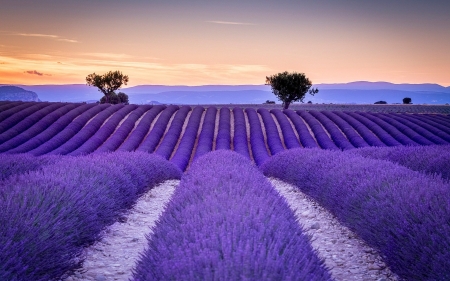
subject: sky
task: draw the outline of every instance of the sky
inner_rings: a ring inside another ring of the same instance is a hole
[[[43,84],[86,84],[85,77],[91,73],[101,74],[117,70],[129,76],[128,86],[148,84],[167,85],[202,85],[221,84],[225,85],[264,84],[266,76],[285,71],[304,73],[314,83],[341,83],[355,81],[384,81],[396,83],[435,83],[450,87],[450,0],[399,0],[395,1],[327,0],[306,1],[296,0],[188,0],[76,0],[0,0],[0,84],[38,85]]]

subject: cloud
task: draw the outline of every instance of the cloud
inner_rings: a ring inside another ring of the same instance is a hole
[[[50,74],[46,74],[39,72],[35,71],[37,70],[33,70],[31,71],[27,71],[23,72],[25,73],[33,75],[44,76],[42,75],[51,76]]]
[[[250,23],[236,22],[220,21],[207,21],[205,22],[217,24],[232,25],[255,25],[257,24]]]
[[[78,41],[77,40],[62,38],[60,36],[48,34],[29,33],[17,33],[13,35],[31,37],[37,37],[46,38],[58,41],[72,43],[78,43]]]

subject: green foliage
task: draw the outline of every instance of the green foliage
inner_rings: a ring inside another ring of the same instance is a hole
[[[113,93],[109,95],[109,103],[112,104],[123,104],[121,103],[128,105],[129,103],[128,95],[125,95],[127,94],[121,92],[118,94],[116,95],[113,91]],[[101,104],[106,103],[106,96],[103,96],[100,100],[100,102]]]
[[[404,97],[406,98],[403,98],[403,104],[411,104],[412,100],[412,99],[408,97]]]
[[[119,96],[115,94],[115,91],[119,89],[123,84],[126,85],[130,78],[126,75],[124,75],[119,71],[110,71],[105,74],[101,75],[95,73],[89,74],[86,78],[86,82],[88,86],[94,86],[98,88],[105,96],[104,102],[100,103],[114,103],[109,100],[114,99],[118,99],[112,96],[114,95]]]
[[[266,77],[266,85],[271,85],[272,90],[273,92],[283,104],[283,106],[286,110],[288,108],[291,102],[299,101],[303,102],[306,93],[313,95],[320,91],[317,89],[310,89],[313,83],[306,77],[304,73],[298,73],[296,72],[290,73],[286,71],[278,74]]]

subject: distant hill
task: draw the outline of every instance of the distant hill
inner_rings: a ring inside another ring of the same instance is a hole
[[[410,97],[415,104],[441,104],[450,103],[450,87],[446,87],[436,84],[395,84],[387,82],[376,82],[358,81],[357,82],[330,84],[317,84],[313,86],[319,88],[319,93],[314,96],[306,95],[304,102],[310,101],[314,103],[370,104],[383,99],[388,103],[402,103],[403,97]],[[271,91],[270,85],[214,85],[192,86],[140,85],[119,90],[129,95],[130,103],[145,104],[152,102],[180,104],[212,104],[216,103],[235,104],[260,104],[269,99],[280,103]],[[97,101],[104,95],[95,88],[82,84],[72,85],[54,85],[18,86],[26,90],[36,92],[42,101],[60,102],[58,101],[75,102]]]
[[[22,88],[14,86],[0,86],[0,100],[3,101],[40,101],[37,94],[36,93],[32,91],[28,91]]]

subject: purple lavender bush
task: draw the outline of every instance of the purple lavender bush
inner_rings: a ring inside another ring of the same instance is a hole
[[[234,107],[233,109],[234,125],[233,123],[234,128],[233,145],[234,151],[240,154],[249,159],[250,159],[250,150],[249,152],[247,133],[245,116],[242,108]]]
[[[428,146],[408,146],[386,147],[381,148],[373,147],[357,149],[350,152],[356,154],[369,158],[391,161],[406,167],[412,170],[423,172],[429,174],[436,174],[447,180],[450,180],[450,145],[432,145]]]
[[[450,184],[441,178],[420,173],[390,162],[365,158],[351,153],[335,152],[323,150],[295,149],[275,155],[260,168],[266,176],[279,178],[284,181],[296,185],[299,189],[313,198],[335,215],[343,223],[374,248],[378,249],[388,265],[404,280],[450,280],[450,225],[448,220],[450,216]]]
[[[153,235],[148,237],[149,241],[148,247],[137,264],[132,279],[141,281],[146,280],[331,280],[331,276],[310,245],[308,236],[304,235],[287,203],[275,190],[268,181],[249,160],[237,153],[227,150],[218,150],[204,155],[192,164],[190,170],[183,176],[180,184],[154,229]]]
[[[79,267],[82,260],[82,248],[101,238],[101,231],[108,225],[114,222],[123,211],[131,207],[141,194],[156,184],[168,179],[181,178],[181,173],[177,168],[159,156],[138,152],[134,153],[107,153],[81,157],[59,156],[65,160],[52,165],[43,166],[41,170],[10,178],[0,183],[0,226],[0,280],[57,280],[65,273]]]
[[[17,154],[13,155],[9,154],[0,154],[1,159],[0,164],[0,180],[2,181],[12,176],[23,174],[41,169],[43,166],[53,164],[62,159],[61,156],[53,155],[46,155],[38,157],[34,156],[30,154]]]

